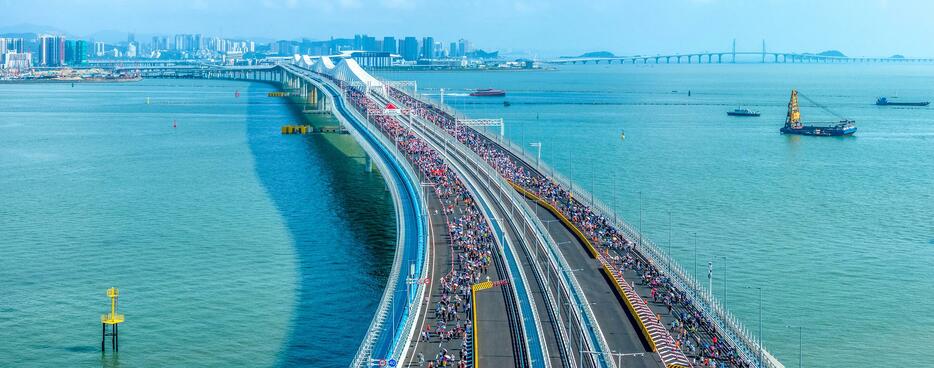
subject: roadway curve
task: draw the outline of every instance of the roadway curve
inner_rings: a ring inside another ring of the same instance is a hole
[[[421,285],[406,283],[411,274],[399,271],[403,265],[415,265],[414,276],[423,277],[428,270],[425,266],[426,254],[427,225],[423,216],[425,205],[422,201],[415,171],[403,160],[398,159],[392,149],[363,123],[363,119],[345,104],[340,92],[329,83],[317,80],[298,70],[289,71],[306,77],[322,91],[330,96],[330,102],[337,118],[345,125],[374,160],[386,179],[395,201],[400,231],[400,240],[390,279],[371,328],[378,323],[380,332],[372,342],[368,354],[358,355],[355,365],[367,365],[372,363],[364,360],[399,359],[401,355],[400,349],[411,336],[412,316],[416,314],[408,307],[422,305],[411,301],[420,300],[425,288]],[[406,299],[404,304],[397,301],[400,297]]]

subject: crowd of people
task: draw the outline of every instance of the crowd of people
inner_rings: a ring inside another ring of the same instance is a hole
[[[423,328],[419,332],[419,340],[428,344],[438,343],[437,354],[427,362],[427,367],[466,367],[472,326],[468,317],[471,313],[470,289],[472,285],[482,281],[488,274],[493,261],[494,239],[485,219],[473,199],[457,176],[448,168],[438,153],[406,127],[394,116],[385,114],[381,105],[357,89],[345,88],[347,98],[355,108],[363,114],[393,141],[417,171],[421,181],[429,182],[440,205],[440,212],[437,208],[434,214],[443,216],[446,220],[452,260],[450,270],[439,278],[436,289],[431,291],[434,304]],[[423,353],[419,353],[420,367],[426,364]],[[456,357],[447,347],[459,347]]]
[[[667,326],[676,346],[693,359],[694,366],[713,367],[751,367],[750,363],[742,359],[734,347],[724,341],[710,320],[683,291],[676,288],[668,277],[637,251],[637,244],[623,235],[608,218],[595,212],[574,198],[573,194],[552,180],[530,169],[499,145],[475,130],[458,123],[455,117],[433,105],[414,98],[392,87],[389,94],[414,114],[440,127],[471,149],[495,168],[506,179],[536,194],[553,205],[588,237],[601,253],[610,254],[612,259],[626,261],[614,263],[621,271],[630,270],[641,276],[643,285],[650,285],[653,302],[664,304],[673,318],[672,324]]]

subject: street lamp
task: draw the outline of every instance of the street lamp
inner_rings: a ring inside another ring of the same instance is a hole
[[[799,368],[803,368],[803,326],[799,326],[785,325],[786,328],[795,328],[799,329]]]
[[[759,336],[758,339],[758,344],[759,366],[761,368],[762,366],[762,287],[753,287],[747,286],[744,288],[751,289],[753,288],[758,290],[758,316],[759,314],[758,331]]]
[[[542,143],[540,142],[533,142],[529,144],[529,146],[538,148],[537,149],[537,155],[536,166],[538,166],[540,162],[541,158],[541,153]]]
[[[728,306],[728,278],[727,257],[725,256],[721,256],[722,260],[723,258],[724,266],[724,306]]]
[[[696,282],[697,279],[697,236],[696,232],[693,233],[694,243],[694,255],[693,268],[694,268],[693,275]]]

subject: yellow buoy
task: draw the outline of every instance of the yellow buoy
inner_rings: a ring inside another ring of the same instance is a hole
[[[118,325],[126,320],[125,319],[124,315],[116,313],[116,309],[117,299],[119,295],[118,289],[112,287],[107,290],[107,295],[110,299],[111,305],[110,313],[101,316],[102,330],[101,350],[104,351],[106,336],[112,336],[112,348],[114,351],[118,351]],[[111,332],[107,333],[107,326],[111,325]]]

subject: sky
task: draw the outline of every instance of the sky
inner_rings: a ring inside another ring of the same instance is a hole
[[[220,0],[0,0],[0,33],[30,25],[78,36],[88,36],[103,31],[133,32],[139,35],[189,33],[236,38],[286,39],[348,37],[358,34],[377,36],[431,36],[445,44],[464,37],[481,49],[522,52],[543,56],[574,55],[589,51],[610,51],[619,55],[674,53],[729,50],[734,37],[740,50],[759,51],[764,38],[768,50],[787,52],[818,52],[835,48],[851,56],[934,56],[934,16],[934,1],[918,0],[576,0]]]

